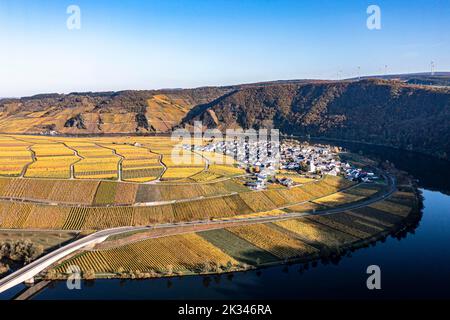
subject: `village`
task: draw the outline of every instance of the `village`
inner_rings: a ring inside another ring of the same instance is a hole
[[[301,176],[307,178],[318,179],[324,175],[341,176],[353,181],[357,181],[369,183],[378,179],[374,172],[353,166],[349,162],[341,161],[339,154],[342,150],[337,147],[319,144],[312,145],[308,143],[290,139],[286,139],[280,144],[275,144],[272,142],[262,141],[230,140],[211,142],[205,145],[194,145],[193,150],[197,152],[215,152],[229,156],[237,160],[238,166],[245,169],[250,175],[246,181],[246,185],[255,190],[259,190],[266,189],[269,184],[277,183],[289,187],[297,184],[291,177],[292,175]],[[191,146],[186,145],[185,148],[191,148]]]

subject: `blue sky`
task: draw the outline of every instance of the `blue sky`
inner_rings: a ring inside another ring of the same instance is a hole
[[[434,61],[438,70],[450,72],[450,0],[413,0],[409,1],[391,0],[381,1],[339,0],[213,0],[81,1],[77,0],[65,1],[0,0],[0,96],[22,96],[45,92],[97,91],[221,85],[281,79],[313,78],[336,79],[339,70],[341,78],[357,76],[357,66],[361,66],[361,74],[383,74],[386,66],[389,73],[429,71],[430,61]],[[367,7],[373,3],[381,8],[381,30],[370,30],[366,27]],[[67,7],[72,4],[78,5],[81,10],[81,30],[67,30]]]

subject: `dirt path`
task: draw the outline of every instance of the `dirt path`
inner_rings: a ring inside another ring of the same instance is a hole
[[[147,239],[187,233],[225,228],[233,226],[244,225],[259,223],[281,221],[311,215],[327,215],[361,208],[380,201],[384,200],[392,195],[397,189],[395,179],[391,177],[386,177],[388,182],[388,189],[384,192],[362,200],[336,207],[318,211],[306,212],[293,212],[271,216],[239,218],[234,218],[210,221],[196,221],[185,223],[175,223],[162,225],[151,227],[147,230],[120,239],[107,241],[99,244],[95,247],[95,250],[102,250],[117,247]],[[356,186],[352,186],[346,190],[351,188]]]
[[[31,145],[27,147],[27,150],[30,151],[31,155],[32,161],[24,165],[24,167],[22,169],[21,173],[19,177],[22,178],[24,178],[27,171],[30,165],[37,161],[36,154],[34,150],[32,150],[33,145]]]
[[[64,142],[61,142],[62,145],[69,149],[73,151],[75,156],[78,157],[78,160],[71,163],[70,166],[70,179],[75,179],[75,170],[74,168],[75,164],[81,161],[85,158],[79,154],[78,150],[69,146]]]
[[[123,162],[125,159],[125,157],[117,152],[114,148],[107,147],[95,142],[94,144],[99,147],[102,148],[106,149],[111,150],[114,155],[120,158],[118,162],[118,166],[117,170],[118,174],[118,178],[117,181],[122,182],[123,182],[122,178],[123,170]]]

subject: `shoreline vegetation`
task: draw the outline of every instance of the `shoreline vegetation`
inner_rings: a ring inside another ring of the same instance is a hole
[[[413,152],[424,156],[428,156],[432,158],[450,162],[450,158],[421,150],[413,149],[386,143],[379,143],[361,140],[338,138],[334,138],[326,136],[316,136],[292,133],[281,133],[280,136],[283,139],[295,139],[305,141],[326,141],[348,143],[363,144],[361,145],[389,148],[402,151]],[[173,132],[130,132],[128,133],[59,133],[57,137],[64,138],[81,138],[116,137],[121,137],[125,135],[131,137],[171,137]],[[19,134],[22,136],[28,136],[35,137],[37,133],[30,133],[24,132]],[[17,135],[17,133],[4,132],[0,132],[0,135]],[[41,134],[40,137],[55,137],[49,134]]]
[[[423,156],[427,156],[431,158],[440,160],[450,162],[450,158],[441,156],[437,154],[432,153],[421,150],[406,148],[401,146],[397,146],[393,144],[379,143],[362,140],[335,138],[324,136],[319,136],[288,134],[282,134],[281,136],[284,138],[301,140],[308,141],[313,141],[311,142],[317,141],[328,142],[326,141],[335,142],[360,144],[362,145],[379,147],[388,148],[401,151],[412,152]]]
[[[343,152],[337,147],[339,161],[374,174],[374,180],[353,179],[341,173],[336,175],[317,172],[279,170],[264,190],[250,190],[246,185],[250,173],[234,164],[226,165],[211,164],[206,153],[197,164],[180,167],[169,158],[175,144],[168,139],[132,136],[116,138],[108,137],[63,139],[59,137],[17,135],[0,137],[2,156],[0,163],[0,226],[3,235],[35,232],[36,241],[45,240],[44,247],[49,246],[48,237],[53,232],[53,246],[63,244],[61,232],[71,233],[66,242],[99,230],[134,226],[142,230],[112,236],[100,244],[72,253],[35,277],[39,280],[62,280],[74,275],[67,270],[79,270],[82,279],[111,278],[138,279],[164,277],[217,274],[252,270],[281,264],[300,263],[334,262],[350,252],[359,248],[366,247],[391,235],[400,237],[420,219],[421,198],[414,179],[387,162],[378,162],[356,153]],[[276,176],[291,178],[293,185],[287,186],[280,183]]]
[[[279,128],[280,132],[352,140],[359,140],[363,137],[370,143],[392,145],[407,150],[413,150],[449,160],[449,129],[442,120],[448,112],[450,88],[421,85],[390,79],[365,78],[358,81],[350,79],[338,81],[316,80],[301,80],[265,82],[217,87],[206,87],[189,89],[131,90],[112,92],[93,92],[62,94],[43,94],[30,97],[0,99],[0,131],[10,134],[24,134],[70,135],[89,134],[98,136],[107,134],[120,135],[168,133],[180,127],[190,128],[197,119],[210,128]],[[427,139],[423,132],[428,132]]]
[[[321,261],[325,263],[332,263],[351,252],[372,245],[391,236],[401,238],[416,227],[421,218],[422,196],[413,179],[406,173],[398,170],[388,164],[383,164],[383,169],[396,177],[397,181],[397,191],[390,197],[385,200],[378,202],[369,210],[370,218],[365,219],[364,223],[372,222],[372,230],[379,231],[364,237],[361,230],[365,228],[361,225],[349,227],[327,217],[315,216],[302,218],[306,223],[315,225],[320,230],[326,229],[340,235],[316,242],[303,238],[297,233],[293,232],[294,228],[284,229],[284,235],[288,234],[287,241],[303,239],[303,246],[299,247],[297,243],[290,247],[271,247],[256,238],[252,238],[252,230],[246,230],[262,224],[253,225],[249,227],[244,226],[196,233],[187,233],[186,237],[195,237],[195,241],[201,240],[205,248],[204,254],[208,253],[207,246],[203,242],[209,239],[209,245],[213,244],[217,246],[221,252],[218,256],[225,255],[220,262],[205,259],[204,263],[193,264],[188,267],[181,267],[175,264],[160,265],[160,268],[140,270],[120,266],[113,272],[101,272],[101,263],[106,261],[101,255],[103,251],[113,259],[122,255],[126,258],[126,250],[133,247],[123,249],[119,254],[116,249],[93,250],[75,254],[64,262],[47,272],[42,278],[48,280],[65,280],[68,276],[64,270],[66,266],[79,263],[91,263],[96,266],[97,271],[92,268],[82,267],[82,278],[86,280],[119,278],[126,279],[144,279],[149,278],[220,274],[252,270],[285,264],[304,264],[306,269],[311,264]],[[239,256],[237,247],[244,242],[257,249],[251,258]],[[399,207],[398,215],[399,219],[393,219],[395,215],[373,208],[383,206],[384,201],[391,211]],[[227,236],[231,235],[236,242],[220,245],[220,232],[227,232]],[[162,238],[143,240],[128,246],[139,245],[148,247],[155,245],[154,241]],[[281,227],[276,223],[263,224],[265,231],[279,231]],[[135,249],[132,256],[138,260],[144,259]],[[332,244],[326,242],[338,239],[343,240],[341,244]],[[293,253],[292,248],[299,249],[301,254],[297,255]],[[360,211],[351,213],[362,219]],[[179,241],[175,238],[180,236],[169,236],[165,239],[172,237],[171,241]],[[288,225],[292,221],[296,222],[301,219],[286,220]],[[400,213],[405,207],[409,207],[409,211]],[[384,221],[379,217],[384,217],[394,220]],[[107,250],[116,250],[116,256]],[[99,251],[101,256],[95,256]]]

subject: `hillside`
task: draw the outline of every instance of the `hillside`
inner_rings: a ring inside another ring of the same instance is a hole
[[[141,133],[164,132],[169,130],[180,122],[183,117],[192,107],[212,100],[226,93],[230,89],[218,88],[196,88],[198,89],[174,90],[106,92],[96,93],[48,94],[16,99],[0,99],[0,133],[47,133],[51,131],[67,134],[131,133]]]
[[[262,87],[251,87],[241,89],[199,111],[197,107],[192,109],[182,123],[192,125],[194,120],[201,120],[207,127],[230,128],[236,127],[247,128],[274,127],[288,134],[308,135],[351,140],[388,145],[423,152],[448,159],[450,152],[450,89],[410,85],[400,82],[371,79],[355,82],[349,81],[306,84],[285,84]]]
[[[436,72],[432,74],[428,72],[424,72],[422,73],[395,74],[373,76],[367,77],[363,77],[360,79],[365,79],[374,78],[388,80],[396,80],[404,82],[410,84],[424,85],[437,86],[450,86],[450,72]],[[355,78],[349,80],[357,80]]]
[[[179,89],[165,90],[59,94],[48,94],[16,99],[0,99],[0,132],[39,134],[54,131],[60,134],[108,134],[159,133],[170,132],[174,127],[191,126],[195,120],[201,120],[209,128],[279,128],[283,133],[353,140],[388,145],[410,150],[414,150],[448,159],[450,154],[450,88],[407,84],[406,80],[399,81],[376,79],[365,79],[360,81],[338,81],[298,80],[278,81],[222,87],[208,87],[193,89]]]

